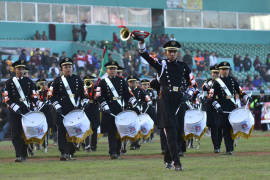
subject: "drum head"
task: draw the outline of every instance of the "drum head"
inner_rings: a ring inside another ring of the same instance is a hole
[[[46,123],[46,118],[44,114],[42,112],[36,111],[32,111],[34,112],[29,112],[23,116],[22,117],[22,122],[24,126],[29,127],[34,127],[39,126],[43,122],[45,121]]]
[[[136,112],[129,110],[121,112],[116,116],[115,120],[116,124],[121,125],[128,125],[135,121],[137,121],[138,116],[137,116]]]
[[[185,123],[192,124],[197,123],[205,119],[206,119],[206,115],[204,111],[196,110],[187,110],[185,114],[184,120],[185,118]]]
[[[254,119],[249,109],[239,108],[234,110],[229,114],[229,119],[230,123],[240,123],[244,121],[253,121],[254,124]]]
[[[79,109],[75,109],[77,110],[74,110],[70,112],[66,115],[65,114],[63,122],[66,128],[66,126],[73,126],[79,124],[86,119],[89,121],[89,120],[86,115],[84,111]]]

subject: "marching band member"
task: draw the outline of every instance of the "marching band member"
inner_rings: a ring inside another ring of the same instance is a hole
[[[105,65],[108,76],[100,81],[99,86],[101,89],[101,95],[98,99],[101,105],[101,107],[104,113],[101,115],[103,116],[101,124],[101,129],[102,133],[107,132],[108,134],[109,150],[109,154],[111,159],[120,159],[120,154],[121,144],[120,137],[116,136],[118,135],[117,129],[115,123],[115,118],[114,116],[123,111],[124,104],[129,104],[135,105],[136,101],[135,97],[132,96],[129,92],[128,86],[124,79],[117,76],[118,63],[114,61],[107,62]]]
[[[27,146],[22,136],[23,132],[21,120],[23,115],[33,109],[32,102],[36,106],[40,106],[36,93],[36,87],[34,82],[27,77],[24,76],[26,64],[23,60],[19,60],[11,64],[15,69],[16,76],[11,78],[7,80],[5,85],[6,89],[5,93],[7,94],[7,103],[10,109],[10,118],[11,124],[12,142],[15,149],[16,157],[15,162],[22,162],[26,160],[27,154]]]
[[[80,107],[84,107],[88,104],[88,100],[84,94],[84,86],[82,81],[79,76],[73,74],[73,60],[67,57],[60,61],[60,67],[62,72],[62,76],[58,77],[54,80],[52,84],[53,92],[51,100],[57,112],[57,119],[56,123],[58,131],[58,147],[61,154],[60,161],[74,160],[75,147],[72,142],[67,142],[66,135],[67,132],[64,126],[63,121],[63,115],[67,114],[73,110]]]
[[[85,139],[85,150],[89,152],[90,150],[95,151],[96,151],[97,145],[97,129],[100,124],[100,117],[99,104],[97,100],[97,98],[101,95],[100,90],[100,88],[98,88],[99,80],[95,83],[94,81],[95,79],[96,78],[90,75],[86,75],[83,79],[84,79],[84,90],[85,96],[89,99],[89,103],[85,108],[85,112],[91,122],[91,126],[93,133],[91,136],[91,141],[90,140],[90,136]]]
[[[216,65],[210,67],[211,74],[211,78],[207,79],[204,83],[202,87],[202,91],[203,90],[205,95],[206,95],[203,101],[203,107],[205,111],[206,109],[207,115],[207,126],[210,128],[211,132],[211,136],[212,142],[214,149],[214,153],[220,153],[220,148],[222,140],[222,132],[220,127],[219,126],[218,122],[219,122],[217,113],[215,109],[213,108],[212,103],[212,99],[213,93],[211,90],[215,80],[218,77],[219,73],[218,65]]]
[[[218,65],[220,77],[216,78],[214,82],[211,90],[213,94],[213,102],[212,104],[213,106],[219,114],[220,121],[220,125],[222,129],[222,133],[224,138],[226,149],[226,154],[231,156],[234,149],[233,143],[234,145],[234,141],[232,138],[231,133],[232,127],[228,119],[229,114],[228,113],[224,113],[224,111],[228,111],[230,112],[236,108],[236,104],[235,99],[236,95],[238,94],[241,99],[242,97],[246,103],[249,99],[251,99],[246,93],[242,92],[242,91],[238,83],[233,77],[229,75],[230,69],[230,65],[228,62],[224,61],[225,62],[222,62]]]
[[[181,107],[177,113],[178,106],[183,106],[185,105],[181,105],[186,101],[187,97],[185,93],[190,83],[189,75],[191,71],[186,64],[182,62],[176,61],[177,57],[177,51],[181,46],[178,42],[173,40],[169,41],[163,46],[167,59],[165,59],[160,62],[150,57],[146,50],[146,47],[143,39],[138,35],[134,34],[134,39],[139,41],[139,52],[142,57],[158,72],[158,78],[160,82],[161,95],[160,102],[162,114],[165,118],[161,118],[160,126],[165,132],[167,143],[165,150],[164,160],[166,164],[166,168],[173,168],[177,171],[183,170],[178,154],[179,149],[177,141],[177,137],[179,132],[184,134],[183,129],[184,112],[184,108]]]

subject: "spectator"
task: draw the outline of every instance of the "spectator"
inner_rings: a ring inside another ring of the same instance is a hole
[[[60,57],[59,62],[65,58],[66,56],[67,58],[66,53],[66,51],[62,51],[62,55]]]
[[[55,63],[52,63],[52,65],[49,69],[49,73],[48,73],[51,78],[55,78],[55,77],[59,76],[60,72],[58,68],[58,66],[57,68]]]
[[[38,30],[37,30],[34,36],[34,40],[41,40],[41,36]]]
[[[252,83],[254,87],[259,88],[261,87],[262,83],[262,82],[261,78],[257,75],[256,74]]]
[[[30,61],[34,66],[38,67],[38,70],[42,70],[43,68],[41,65],[41,55],[39,47],[38,49],[37,47],[30,59]]]
[[[85,56],[87,66],[87,70],[88,69],[91,71],[95,70],[94,69],[93,58],[91,54],[91,50],[89,49],[87,52],[87,54]]]
[[[261,71],[261,68],[262,64],[258,56],[256,56],[256,57],[253,64],[255,70],[259,72]]]
[[[215,52],[212,52],[209,58],[210,64],[208,65],[212,66],[216,65],[218,63],[217,59],[216,54]]]
[[[267,56],[266,61],[267,70],[268,69],[270,69],[270,52]]]
[[[198,49],[197,54],[194,59],[195,61],[197,66],[197,70],[200,71],[204,71],[205,65],[204,58],[201,54],[201,51],[199,50]]]
[[[208,67],[209,67],[210,62],[210,58],[209,55],[210,57],[209,52],[208,50],[205,50],[204,56],[205,66]]]
[[[81,33],[81,41],[85,41],[86,39],[87,33],[87,29],[85,23],[83,23],[82,22],[80,31]]]
[[[42,40],[48,40],[48,36],[47,38],[46,33],[47,32],[43,31],[42,36]]]
[[[51,64],[54,63],[57,65],[58,65],[58,61],[59,63],[58,58],[58,57],[57,53],[53,53],[51,59],[50,57],[50,62]]]
[[[241,64],[239,57],[239,55],[235,54],[233,57],[234,67],[235,71],[239,72],[240,70],[240,62]]]
[[[239,56],[240,70],[241,73],[242,71],[243,69],[244,71],[244,62],[242,58],[242,56]]]
[[[78,41],[79,39],[79,34],[80,30],[75,27],[77,26],[73,25],[72,33],[73,37],[73,41]]]
[[[86,62],[85,55],[84,56],[83,51],[78,50],[76,57],[76,63],[78,67],[78,69],[79,71],[84,70],[85,64],[86,66]]]
[[[188,66],[190,69],[191,70],[192,70],[193,62],[192,56],[190,55],[190,51],[188,50],[186,50],[186,52],[183,58],[183,62],[185,62]]]
[[[250,58],[249,57],[247,53],[244,59],[243,66],[244,64],[244,70],[246,71],[250,71],[252,63]]]
[[[245,81],[245,86],[249,87],[252,86],[253,86],[253,81],[251,76],[249,75],[248,75],[246,80]]]
[[[172,35],[171,33],[170,40],[175,40],[176,42],[176,39],[173,33]]]
[[[26,50],[27,49],[23,49],[22,48],[21,53],[19,57],[20,61],[21,60],[27,61]]]
[[[92,61],[95,68],[96,69],[100,69],[100,60],[98,60],[97,55],[97,53],[94,53],[93,57],[92,55]]]
[[[41,57],[41,63],[45,70],[48,71],[48,70],[51,65],[50,58],[50,54],[49,50],[45,50]]]

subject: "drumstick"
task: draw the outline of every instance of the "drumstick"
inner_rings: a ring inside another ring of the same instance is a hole
[[[117,116],[112,113],[109,114],[112,115],[114,117],[115,117]]]
[[[149,106],[148,104],[147,107],[144,113],[146,113],[147,109],[148,111]]]

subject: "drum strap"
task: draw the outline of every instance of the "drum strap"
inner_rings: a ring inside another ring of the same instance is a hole
[[[230,100],[235,104],[236,104],[235,100],[231,93],[224,82],[219,78],[216,79],[216,80],[220,85],[225,92],[227,96],[231,97]]]
[[[68,95],[69,95],[70,100],[74,107],[77,107],[78,106],[79,98],[77,104],[75,103],[74,94],[73,95],[70,87],[66,78],[62,75],[61,78],[63,82],[63,83]]]
[[[112,92],[115,98],[116,96],[117,100],[117,101],[122,108],[123,106],[123,105],[115,88],[112,83],[108,77],[106,77],[105,80],[107,84]]]
[[[16,77],[12,77],[14,78],[12,79],[20,96],[24,104],[29,108],[29,104],[26,100],[26,98],[20,84],[17,78]]]

